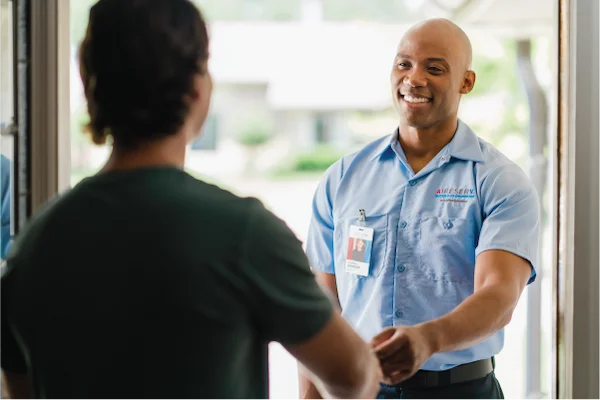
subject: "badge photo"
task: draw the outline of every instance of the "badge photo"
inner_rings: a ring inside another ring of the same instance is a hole
[[[348,237],[346,263],[345,268],[347,272],[363,276],[368,276],[370,263],[373,238],[373,229],[367,227],[351,225]]]

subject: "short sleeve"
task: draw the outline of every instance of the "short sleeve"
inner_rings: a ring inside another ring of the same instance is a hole
[[[333,208],[333,201],[342,173],[342,160],[329,167],[315,192],[312,204],[312,213],[306,245],[306,252],[311,268],[320,271],[331,274],[335,274],[334,263],[334,223],[332,210]]]
[[[27,373],[27,365],[25,359],[17,342],[13,329],[13,325],[10,320],[10,308],[12,300],[11,295],[10,281],[14,271],[8,270],[1,279],[1,347],[0,354],[1,366],[2,370],[17,373]]]
[[[248,303],[253,309],[261,333],[269,340],[290,344],[302,342],[311,338],[322,329],[331,317],[333,308],[330,302],[317,283],[302,249],[301,243],[284,222],[267,210],[257,201],[252,205],[246,233],[241,270],[248,289]]]
[[[530,180],[517,165],[497,168],[488,175],[482,184],[481,193],[484,217],[478,245],[476,249],[476,255],[487,250],[502,250],[510,252],[528,261],[532,267],[532,272],[528,284],[535,280],[538,257],[541,223],[539,198],[535,188]]]

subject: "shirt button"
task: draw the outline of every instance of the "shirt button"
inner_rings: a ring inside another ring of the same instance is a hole
[[[398,318],[402,318],[403,316],[403,312],[399,310],[398,309],[395,313],[395,316]]]
[[[446,221],[448,222],[444,222],[443,227],[444,225],[444,228],[448,230],[452,228],[453,226],[453,225],[451,221]]]
[[[404,229],[405,228],[407,227],[407,223],[406,221],[402,221],[400,225],[400,227]]]
[[[441,159],[441,161],[446,162],[448,159],[448,157],[446,156],[442,156]]]
[[[401,271],[401,273],[405,271],[405,266],[402,264],[397,267],[397,268],[400,273]]]
[[[413,180],[414,181],[410,181],[409,184],[411,186],[415,186],[417,183],[417,181]]]

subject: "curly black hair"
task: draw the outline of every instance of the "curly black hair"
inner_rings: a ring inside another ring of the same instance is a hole
[[[188,0],[100,0],[91,8],[86,35],[80,47],[80,69],[90,120],[87,129],[95,144],[104,144],[110,135],[114,145],[123,148],[134,148],[143,143],[174,134],[180,129],[189,111],[185,98],[194,91],[193,81],[196,75],[206,73],[204,67],[208,58],[208,36],[206,24],[198,8]]]

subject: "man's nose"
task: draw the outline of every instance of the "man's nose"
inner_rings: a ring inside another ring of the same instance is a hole
[[[414,68],[408,72],[404,79],[404,83],[414,88],[426,86],[427,82],[425,72],[418,68]]]

